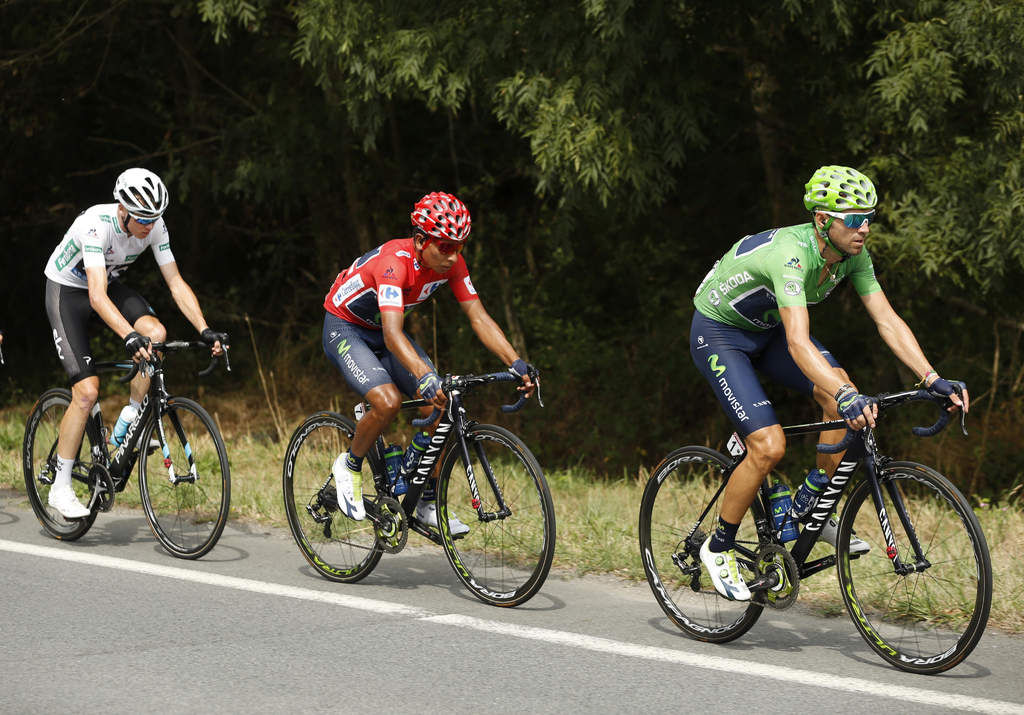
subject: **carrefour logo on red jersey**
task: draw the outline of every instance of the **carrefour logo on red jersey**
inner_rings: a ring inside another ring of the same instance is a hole
[[[473,285],[469,275],[464,277],[464,284],[471,295],[476,295],[477,293]]]
[[[378,305],[381,307],[395,307],[399,308],[403,307],[402,290],[397,286],[390,284],[379,285],[377,290],[378,298]]]
[[[447,283],[447,279],[435,281],[426,283],[422,288],[416,302],[422,302],[441,286]]]

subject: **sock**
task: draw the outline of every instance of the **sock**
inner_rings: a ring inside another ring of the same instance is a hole
[[[349,470],[355,472],[360,472],[364,457],[354,455],[348,451],[346,459],[346,465]]]
[[[54,481],[53,488],[71,488],[72,475],[72,471],[75,461],[74,459],[66,459],[57,455],[57,472]]]
[[[419,501],[428,502],[436,501],[436,481],[428,480],[425,485]]]
[[[726,551],[733,548],[736,534],[738,530],[739,524],[730,524],[719,517],[717,529],[710,539],[709,551],[718,553]]]

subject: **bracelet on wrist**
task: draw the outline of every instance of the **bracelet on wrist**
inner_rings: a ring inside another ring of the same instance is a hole
[[[834,394],[834,399],[838,402],[840,398],[845,391],[853,389],[853,385],[846,383],[840,387],[838,391]]]
[[[938,379],[938,374],[935,370],[930,370],[924,375],[919,383],[917,383],[916,387],[926,387],[929,376],[935,375]]]

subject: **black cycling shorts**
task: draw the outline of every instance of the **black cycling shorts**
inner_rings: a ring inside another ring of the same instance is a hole
[[[99,319],[90,304],[88,289],[68,286],[47,279],[45,290],[45,303],[54,343],[60,361],[69,376],[69,381],[72,385],[85,378],[96,375],[90,350],[90,319]],[[148,315],[156,316],[154,310],[139,293],[118,281],[113,281],[107,284],[107,295],[130,324],[134,325],[139,318]]]

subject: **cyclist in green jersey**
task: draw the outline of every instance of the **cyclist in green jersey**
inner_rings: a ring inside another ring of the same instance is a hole
[[[847,166],[822,166],[805,185],[804,205],[811,214],[811,223],[767,231],[740,239],[713,268],[697,290],[690,338],[692,358],[747,445],[747,454],[732,474],[725,491],[717,529],[702,546],[701,557],[719,592],[732,600],[748,600],[751,594],[738,568],[733,544],[738,527],[762,482],[786,452],[783,431],[755,370],[782,384],[814,396],[826,420],[844,419],[853,430],[875,425],[877,408],[861,395],[839,363],[811,334],[807,307],[824,299],[844,278],[849,277],[886,345],[931,391],[949,396],[956,407],[968,410],[969,396],[962,384],[940,378],[923,353],[913,333],[891,306],[875,277],[866,245],[878,198],[869,177]],[[832,476],[843,455],[819,455],[819,466]],[[822,530],[824,539],[835,545],[834,523]],[[838,442],[843,431],[822,435],[822,441]],[[863,541],[856,546],[866,551]]]

